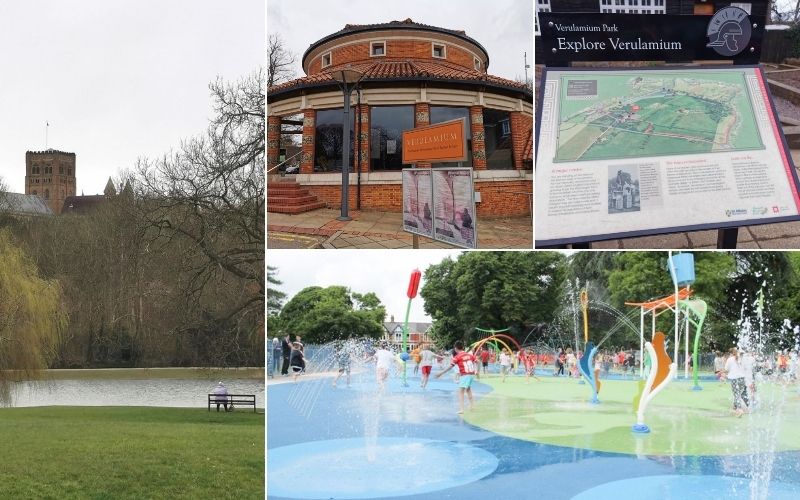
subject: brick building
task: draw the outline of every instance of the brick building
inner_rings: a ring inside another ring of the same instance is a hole
[[[406,345],[412,350],[422,344],[431,345],[430,331],[433,323],[409,322],[409,330]],[[392,316],[389,321],[383,323],[384,329],[384,334],[380,340],[385,341],[396,351],[401,351],[402,347],[402,341],[404,322],[394,322],[394,316]]]
[[[402,163],[402,131],[457,118],[467,118],[470,155],[466,166],[473,167],[476,190],[482,195],[477,209],[479,215],[523,215],[531,212],[527,194],[532,190],[532,93],[524,84],[488,74],[489,55],[481,44],[460,31],[420,24],[409,19],[380,24],[350,25],[311,44],[302,57],[302,66],[307,76],[270,87],[267,92],[267,171],[279,163],[281,135],[294,126],[302,126],[302,149],[299,173],[295,180],[308,196],[300,201],[286,200],[285,189],[268,190],[268,211],[294,213],[323,206],[340,207],[342,156],[342,92],[330,73],[348,66],[363,73],[360,94],[353,92],[352,135],[352,170],[349,205],[353,208],[401,211],[401,169],[411,167]],[[438,167],[421,163],[419,167]]]
[[[60,214],[65,201],[68,196],[74,196],[76,192],[76,154],[50,149],[44,151],[26,151],[26,163],[25,194],[39,196],[46,202],[53,214]]]

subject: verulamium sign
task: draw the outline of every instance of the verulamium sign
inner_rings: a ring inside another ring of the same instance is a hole
[[[712,66],[668,66],[641,68],[547,68],[543,75],[537,124],[535,233],[537,247],[632,236],[800,220],[800,191],[797,177],[760,65],[716,65]],[[740,8],[725,8],[713,16],[565,15],[540,14],[545,52],[560,63],[581,60],[648,59],[658,60],[735,59],[737,63],[759,57],[754,38],[760,41],[761,31]]]
[[[403,164],[426,163],[462,162],[467,160],[467,143],[465,139],[465,119],[457,119],[429,126],[412,129],[403,132],[403,141],[402,160]]]
[[[471,168],[437,168],[431,169],[402,169],[403,193],[403,226],[405,231],[424,236],[465,248],[477,248],[477,240],[473,173]],[[465,119],[458,119],[429,126],[403,131],[403,163],[446,163],[467,161],[466,123]]]

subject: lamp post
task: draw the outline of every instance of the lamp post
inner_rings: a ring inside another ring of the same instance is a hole
[[[349,180],[350,158],[350,119],[349,115],[350,109],[350,100],[353,89],[357,87],[364,74],[348,65],[341,69],[331,72],[331,75],[338,83],[343,92],[344,101],[343,124],[343,155],[342,178],[341,201],[341,212],[337,220],[346,221],[352,220],[348,213],[349,195]]]

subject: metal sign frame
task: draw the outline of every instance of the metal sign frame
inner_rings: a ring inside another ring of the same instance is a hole
[[[536,130],[535,157],[538,157],[545,85],[547,81],[547,70],[586,72],[600,71],[610,73],[616,70],[629,72],[633,70],[642,72],[694,70],[734,68],[751,68],[756,70],[764,81],[768,118],[778,139],[777,145],[790,173],[789,182],[793,183],[793,189],[800,193],[800,181],[789,150],[788,144],[778,121],[773,98],[765,79],[763,67],[759,65],[711,66],[679,66],[636,68],[562,68],[546,67],[542,75],[539,91],[539,105],[536,112]],[[677,225],[668,227],[611,232],[564,238],[554,238],[545,240],[537,239],[534,244],[536,248],[549,247],[570,244],[582,244],[596,241],[654,235],[670,234],[680,232],[718,229],[722,232],[745,226],[800,221],[800,214],[794,215],[755,219],[743,219],[727,222],[722,221],[718,222],[686,225]],[[735,247],[735,237],[733,242]]]

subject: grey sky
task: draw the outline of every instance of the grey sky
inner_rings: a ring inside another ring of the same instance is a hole
[[[84,0],[77,2],[34,0],[26,2],[0,2],[0,69],[0,175],[12,192],[24,192],[25,151],[45,148],[45,121],[49,120],[49,147],[76,153],[77,194],[101,193],[109,176],[113,176],[121,169],[131,169],[139,156],[157,157],[180,145],[181,139],[203,132],[212,113],[207,85],[218,76],[234,81],[265,64],[264,0],[238,0],[227,2],[204,0],[126,0],[122,1]]]
[[[462,29],[486,48],[490,57],[489,74],[511,79],[524,78],[524,65],[523,52],[527,52],[529,64],[533,62],[533,2],[526,0],[494,0],[490,2],[474,0],[442,0],[434,2],[427,0],[405,0],[394,2],[367,0],[309,0],[303,1],[269,0],[267,10],[267,25],[269,33],[279,33],[285,41],[289,50],[297,55],[296,76],[304,76],[300,59],[310,44],[329,34],[340,30],[347,24],[364,24],[379,23],[410,18],[416,22],[457,30]]]
[[[314,250],[269,250],[267,257],[268,266],[278,267],[279,272],[278,277],[283,283],[278,289],[288,294],[288,299],[304,288],[311,286],[320,286],[343,285],[358,293],[375,292],[386,307],[388,321],[390,315],[394,315],[396,321],[403,321],[408,301],[406,294],[411,272],[417,267],[423,272],[429,265],[439,263],[447,256],[456,259],[461,250],[344,250],[334,251]],[[412,302],[410,321],[431,321],[423,309],[423,301],[419,295]]]

